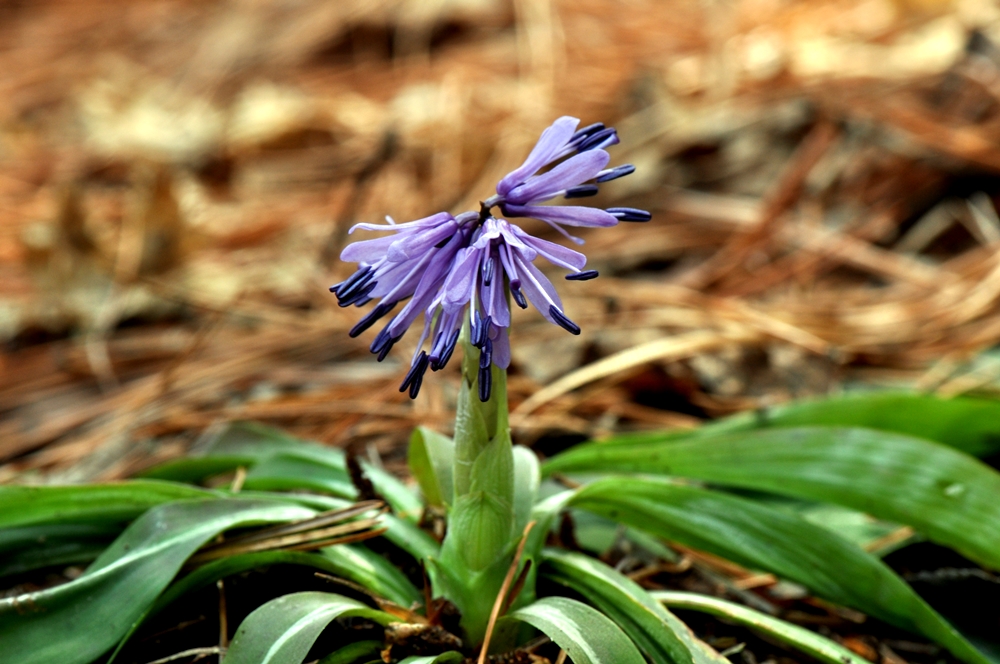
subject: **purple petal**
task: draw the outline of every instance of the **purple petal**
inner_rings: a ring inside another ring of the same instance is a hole
[[[339,258],[345,262],[355,262],[373,264],[385,256],[389,246],[400,238],[396,236],[388,236],[355,242],[344,248]]]
[[[582,206],[536,206],[506,205],[503,210],[507,215],[518,217],[529,217],[553,223],[579,227],[608,227],[617,225],[618,221],[614,216],[602,209]]]
[[[450,269],[449,274],[443,288],[444,294],[443,303],[447,308],[452,308],[456,305],[463,305],[469,302],[482,255],[482,250],[473,247],[469,247],[461,250]]]
[[[543,239],[531,236],[518,227],[512,225],[514,232],[520,234],[524,241],[539,254],[555,265],[578,271],[586,265],[587,258],[584,254]]]
[[[502,328],[494,327],[491,329],[490,336],[493,346],[492,360],[495,365],[502,369],[508,369],[510,362],[510,351],[508,330]]]
[[[349,229],[348,234],[352,234],[355,230],[359,229],[373,231],[391,231],[395,232],[432,226],[436,226],[453,218],[451,214],[446,212],[442,212],[414,221],[397,224],[380,224],[362,223],[356,224]]]
[[[548,321],[558,324],[549,312],[549,306],[555,304],[558,309],[562,310],[562,303],[557,293],[548,278],[537,269],[533,264],[524,262],[516,253],[514,257],[518,265],[519,271],[522,277],[521,288],[526,297]]]
[[[522,165],[505,176],[498,184],[496,190],[499,195],[504,196],[514,188],[551,161],[559,154],[575,131],[579,123],[579,119],[568,116],[563,116],[555,121],[552,125],[544,130],[532,151]]]
[[[494,324],[502,327],[506,327],[510,325],[510,313],[504,289],[503,280],[495,278],[489,287],[484,287],[483,300],[487,313],[492,319]]]
[[[391,244],[386,255],[391,262],[401,262],[419,256],[432,249],[438,244],[455,234],[458,227],[453,219],[432,228],[406,233],[395,242]]]
[[[522,204],[549,199],[563,191],[594,178],[606,166],[611,156],[603,150],[592,150],[574,156],[558,165],[548,172],[530,179],[526,182],[513,188],[505,197],[508,204]]]

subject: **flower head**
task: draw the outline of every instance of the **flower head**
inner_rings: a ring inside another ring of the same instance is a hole
[[[349,245],[341,254],[341,260],[360,263],[357,272],[332,288],[341,306],[361,306],[376,298],[382,301],[349,332],[352,337],[361,334],[405,299],[410,300],[377,335],[369,348],[382,360],[420,314],[424,314],[424,329],[401,389],[415,399],[427,369],[436,371],[447,365],[467,319],[470,343],[479,349],[479,396],[484,402],[490,398],[491,364],[506,369],[511,361],[508,334],[511,318],[507,293],[521,309],[533,305],[547,320],[577,335],[581,329],[565,315],[560,297],[547,277],[533,263],[540,256],[554,265],[570,270],[567,280],[586,280],[599,276],[595,270],[583,270],[587,260],[583,254],[529,234],[506,219],[493,216],[492,209],[498,207],[507,218],[532,217],[547,223],[572,241],[582,244],[581,239],[570,236],[563,226],[604,227],[623,221],[648,221],[650,213],[630,208],[599,208],[576,205],[539,205],[554,198],[575,199],[596,195],[599,184],[634,172],[631,164],[608,169],[609,155],[603,148],[619,142],[615,130],[598,123],[577,131],[578,119],[565,116],[546,129],[524,163],[499,181],[496,195],[483,202],[480,211],[453,215],[441,213],[409,223],[384,225],[358,224],[351,229],[392,232],[386,236]]]

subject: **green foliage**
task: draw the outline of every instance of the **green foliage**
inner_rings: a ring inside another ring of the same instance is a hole
[[[617,624],[653,662],[671,662],[675,664],[725,664],[727,660],[697,641],[686,626],[635,582],[596,559],[584,555],[549,549],[544,554],[544,576],[579,593]]]
[[[711,614],[750,628],[774,640],[787,645],[827,664],[867,664],[867,660],[838,644],[811,631],[738,604],[713,597],[688,592],[666,591],[653,591],[649,593],[655,600],[673,608],[699,611]]]
[[[335,594],[315,592],[301,592],[282,596],[259,607],[243,621],[236,633],[225,658],[226,664],[301,664],[318,637],[333,620],[344,617],[362,617],[383,625],[396,621],[393,616],[370,608],[354,600]]]
[[[510,614],[510,619],[526,622],[545,634],[554,642],[567,652],[574,664],[644,664],[645,661],[637,648],[621,629],[605,615],[581,602],[561,597],[547,597],[520,609]]]
[[[676,442],[647,442],[628,445],[589,444],[569,451],[546,464],[545,472],[589,471],[658,473],[693,478],[723,485],[842,505],[891,521],[911,525],[931,539],[954,548],[988,566],[1000,569],[1000,473],[971,457],[946,446],[907,436],[867,429],[807,427],[731,434]]]
[[[707,612],[747,626],[829,664],[862,664],[856,656],[810,631],[722,600],[688,593],[651,593],[594,558],[544,546],[562,511],[572,510],[596,550],[622,535],[662,558],[672,555],[659,538],[679,542],[804,585],[821,598],[852,607],[935,640],[968,664],[986,664],[987,660],[876,557],[861,548],[902,523],[983,563],[1000,569],[1000,475],[966,453],[986,454],[1000,446],[1000,404],[972,399],[949,400],[896,394],[856,396],[792,405],[727,420],[688,433],[634,435],[576,447],[546,462],[543,473],[572,473],[589,483],[538,500],[540,469],[534,454],[510,445],[503,372],[494,374],[494,399],[478,401],[475,372],[465,372],[455,440],[422,428],[411,438],[410,465],[425,500],[449,521],[443,546],[416,525],[424,504],[410,488],[382,471],[362,463],[364,473],[393,509],[381,517],[384,538],[425,565],[433,597],[447,597],[461,609],[465,651],[403,659],[404,664],[447,664],[475,654],[506,578],[518,586],[492,637],[493,652],[523,645],[532,626],[551,637],[577,664],[607,662],[688,664],[725,664],[662,605]],[[152,470],[146,480],[91,487],[0,487],[0,576],[61,564],[92,564],[81,577],[57,587],[0,601],[0,639],[5,655],[19,662],[90,662],[126,640],[151,617],[187,594],[234,574],[271,565],[299,565],[341,577],[382,600],[420,612],[425,595],[396,566],[364,544],[339,545],[308,553],[288,550],[241,552],[198,565],[190,561],[199,548],[231,528],[306,519],[318,512],[348,508],[358,495],[344,454],[264,426],[242,423],[227,426],[199,455]],[[287,595],[257,608],[239,628],[226,662],[300,663],[332,620],[354,617],[382,625],[407,619],[335,594],[311,592]],[[380,659],[381,640],[346,644],[320,660],[325,664],[359,664]],[[199,482],[241,467],[247,470],[243,493],[201,489],[181,482]],[[539,574],[584,600],[536,596]],[[515,554],[528,521],[535,521],[516,565]]]
[[[575,493],[569,504],[698,549],[710,552],[751,568],[766,570],[803,585],[828,600],[856,608],[910,631],[924,634],[946,647],[957,657],[966,661],[984,664],[988,661],[904,582],[878,559],[847,541],[793,514],[771,508],[748,499],[660,479],[611,477],[590,483]]]
[[[145,612],[167,586],[191,554],[214,536],[235,526],[288,521],[310,517],[315,513],[307,508],[270,501],[246,501],[210,499],[177,501],[152,508],[140,517],[78,578],[60,586],[0,600],[0,637],[6,657],[25,664],[38,663],[87,664],[114,645]]]
[[[410,470],[416,479],[428,505],[438,507],[449,505],[454,501],[454,487],[453,468],[455,448],[454,441],[448,437],[423,427],[417,427],[410,438],[408,459]]]

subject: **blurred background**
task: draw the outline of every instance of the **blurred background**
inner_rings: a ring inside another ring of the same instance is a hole
[[[651,209],[654,221],[584,234],[596,282],[560,282],[567,312],[584,330],[575,338],[530,312],[516,311],[510,384],[515,438],[546,455],[585,438],[621,431],[692,426],[707,418],[846,389],[907,387],[947,394],[997,391],[1000,371],[1000,222],[994,204],[1000,180],[1000,5],[986,0],[234,0],[5,0],[0,12],[0,482],[112,480],[185,452],[222,421],[263,420],[401,469],[408,432],[417,424],[450,429],[458,365],[428,379],[414,403],[397,390],[416,339],[406,337],[382,365],[366,352],[373,332],[353,341],[346,334],[361,312],[339,309],[326,288],[353,271],[336,260],[352,224],[471,209],[527,154],[541,130],[562,114],[617,125],[623,143],[611,149],[613,163],[634,162],[637,174],[604,187],[598,204]]]

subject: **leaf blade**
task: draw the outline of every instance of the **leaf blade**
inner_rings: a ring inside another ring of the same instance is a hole
[[[370,608],[354,600],[335,594],[309,591],[289,594],[272,600],[259,607],[244,619],[233,638],[225,660],[226,664],[301,664],[315,641],[326,627],[334,620],[341,617],[365,617],[383,625],[396,620],[391,615]]]
[[[808,427],[740,433],[688,441],[608,446],[594,445],[556,457],[550,470],[577,470],[630,471],[679,475],[725,485],[846,506],[892,522],[906,524],[988,566],[1000,568],[1000,474],[977,459],[940,444],[912,437],[866,429]]]
[[[672,608],[687,609],[704,612],[733,621],[767,635],[804,653],[826,664],[869,664],[867,660],[834,642],[806,629],[741,605],[717,598],[694,593],[674,591],[651,591],[652,597]]]
[[[828,600],[856,608],[907,630],[924,634],[947,648],[957,657],[971,663],[985,664],[989,661],[884,564],[849,542],[795,515],[764,506],[753,501],[716,491],[681,485],[666,480],[616,477],[599,480],[580,489],[569,502],[571,506],[593,512],[659,536],[710,552],[751,568],[767,570],[805,586]],[[623,491],[623,482],[627,482],[628,491]]]
[[[645,660],[631,640],[608,618],[586,604],[563,597],[546,597],[509,614],[510,618],[529,623],[544,633],[568,653],[574,664],[644,664]]]

